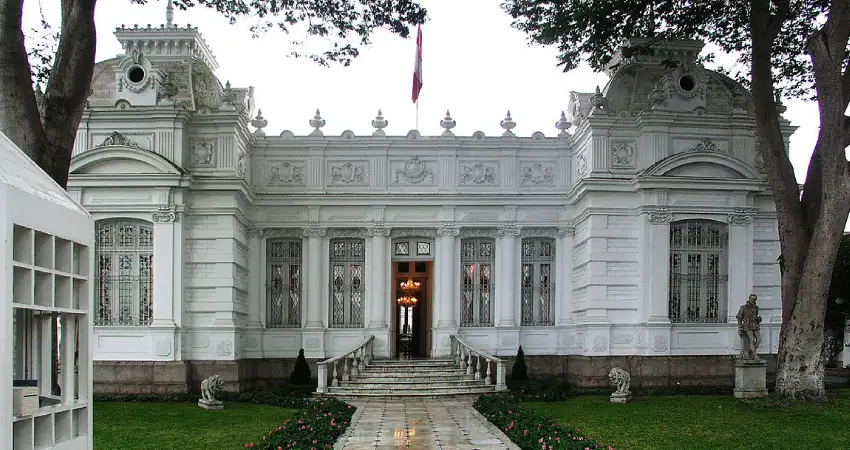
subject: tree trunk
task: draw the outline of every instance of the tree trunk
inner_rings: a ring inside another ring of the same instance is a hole
[[[0,0],[0,129],[64,189],[67,185],[68,173],[74,143],[89,91],[95,60],[96,32],[94,18],[96,0],[61,0],[62,13],[61,37],[43,100],[40,115],[31,80],[31,69],[27,58],[21,24],[23,0]]]
[[[833,268],[850,207],[850,175],[844,149],[847,140],[844,113],[846,106],[842,76],[845,52],[850,36],[850,0],[834,0],[826,24],[809,39],[807,48],[812,60],[820,114],[820,131],[816,153],[813,157],[821,164],[808,170],[820,188],[820,207],[808,210],[817,217],[807,222],[814,225],[801,277],[796,292],[795,302],[783,325],[780,341],[776,390],[781,396],[795,400],[822,401],[826,399],[823,379],[825,362],[823,355],[823,329],[829,290]]]

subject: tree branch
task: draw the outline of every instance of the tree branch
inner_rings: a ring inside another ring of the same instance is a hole
[[[48,143],[42,124],[32,85],[30,66],[27,56],[22,28],[23,0],[0,0],[0,130],[5,134],[31,158],[39,164],[38,149]]]

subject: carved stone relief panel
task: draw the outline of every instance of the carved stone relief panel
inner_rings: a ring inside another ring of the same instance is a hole
[[[460,185],[466,185],[493,186],[497,185],[497,164],[493,163],[474,163],[470,164],[460,164]]]
[[[268,185],[282,185],[301,186],[305,185],[305,163],[301,162],[296,162],[285,161],[281,162],[267,162],[268,180]]]
[[[552,163],[527,163],[525,164],[521,164],[520,175],[520,184],[524,186],[556,186],[555,171],[555,165]]]
[[[689,152],[718,153],[725,154],[730,154],[730,142],[726,139],[714,139],[706,137],[696,136],[674,136],[670,141],[670,154]]]
[[[193,167],[215,167],[216,163],[216,147],[215,138],[200,138],[193,141],[190,148],[191,150],[190,160]]]
[[[366,162],[357,162],[347,161],[339,163],[329,163],[329,174],[328,185],[347,185],[354,186],[367,185],[368,181],[366,171]]]
[[[575,164],[576,178],[579,179],[584,178],[588,174],[589,170],[589,166],[586,152],[580,152],[575,157]]]
[[[424,161],[414,156],[403,162],[396,162],[392,164],[394,171],[393,184],[433,184],[435,180],[435,171],[428,165],[429,161]]]
[[[153,132],[129,132],[107,131],[91,131],[89,135],[89,149],[111,146],[119,146],[132,147],[147,150],[155,150],[155,137]]]
[[[622,142],[615,141],[611,143],[610,154],[611,168],[617,168],[626,169],[635,167],[636,147],[634,143],[630,141]]]
[[[245,177],[246,173],[247,165],[247,154],[240,150],[238,154],[236,165],[235,169],[238,176],[241,177]]]

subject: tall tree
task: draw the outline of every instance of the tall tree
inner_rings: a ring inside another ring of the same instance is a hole
[[[61,0],[61,20],[58,44],[44,89],[44,94],[37,97],[32,84],[32,72],[25,46],[22,20],[24,0],[0,0],[0,129],[62,187],[66,187],[73,145],[89,91],[95,62],[96,33],[94,15],[97,0]],[[168,0],[181,10],[198,5],[214,9],[232,22],[252,15],[259,20],[252,30],[256,33],[277,28],[287,33],[303,24],[306,35],[328,39],[329,49],[320,53],[293,52],[294,56],[310,58],[320,64],[341,63],[347,66],[359,53],[358,46],[370,44],[370,36],[375,29],[382,28],[404,37],[409,36],[409,26],[424,23],[427,11],[414,0]],[[38,60],[45,61],[47,47],[39,48]],[[148,0],[128,0],[132,3],[145,4]]]
[[[792,399],[820,401],[826,397],[823,383],[824,361],[822,350],[824,319],[832,269],[850,206],[850,176],[844,148],[850,143],[850,118],[843,115],[850,101],[850,61],[848,57],[848,34],[850,30],[850,0],[752,0],[746,1],[694,0],[506,0],[502,6],[514,19],[513,26],[527,33],[532,42],[560,48],[559,63],[567,72],[586,60],[595,70],[603,69],[623,39],[634,36],[649,36],[657,39],[695,38],[716,44],[723,51],[739,56],[739,61],[746,69],[736,75],[751,91],[758,137],[757,147],[763,158],[777,213],[782,259],[781,271],[783,320],[780,337],[777,389],[780,395]],[[776,99],[781,95],[811,97],[814,92],[820,106],[820,137],[811,158],[802,196],[781,133]]]

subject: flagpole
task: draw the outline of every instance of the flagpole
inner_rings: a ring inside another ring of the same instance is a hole
[[[415,104],[416,108],[415,127],[416,130],[419,131],[419,103],[418,100]]]

